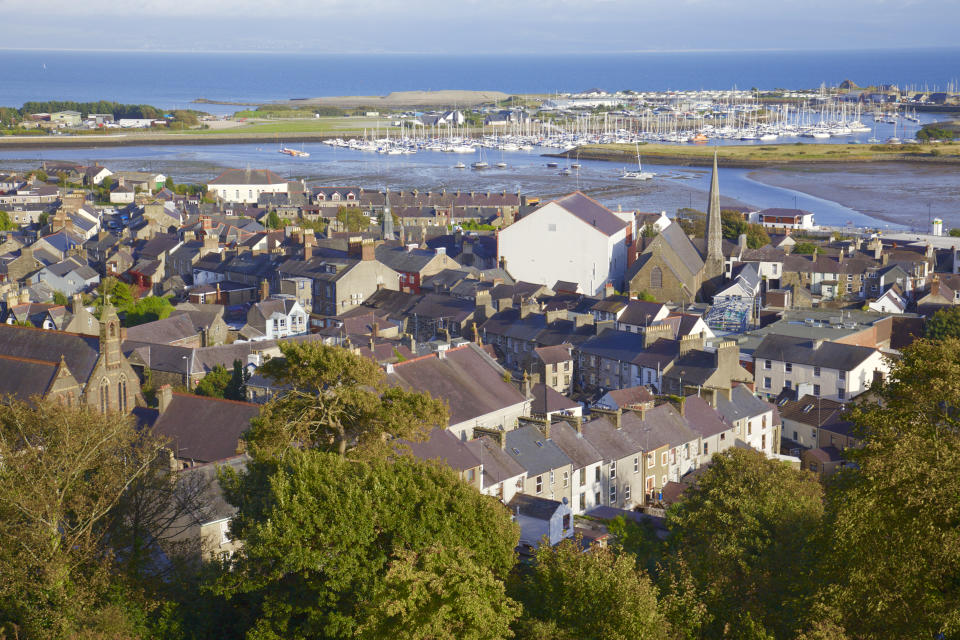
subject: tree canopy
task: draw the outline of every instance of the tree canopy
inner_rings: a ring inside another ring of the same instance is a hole
[[[239,509],[230,531],[245,542],[218,581],[217,591],[231,598],[246,595],[255,617],[251,638],[353,638],[359,628],[369,629],[373,637],[388,637],[390,630],[415,629],[421,621],[430,629],[448,625],[446,635],[432,636],[400,633],[401,637],[448,637],[489,638],[494,630],[504,628],[516,615],[515,607],[502,598],[500,585],[513,565],[519,534],[506,507],[463,482],[445,466],[418,462],[407,456],[358,462],[324,451],[292,449],[280,460],[254,462],[243,475],[224,475],[227,498]],[[371,598],[384,609],[371,610]]]
[[[947,338],[960,338],[960,307],[948,307],[938,310],[927,322],[925,328],[925,337],[934,340],[941,340]]]
[[[741,234],[747,235],[747,246],[752,249],[756,249],[764,246],[770,243],[770,238],[767,232],[762,225],[747,222],[739,211],[726,210],[721,210],[721,222],[722,236],[727,239],[736,242],[738,241]]]
[[[250,376],[245,372],[242,363],[235,359],[232,370],[228,371],[223,365],[217,365],[200,380],[194,388],[194,392],[198,395],[241,401],[246,401],[246,382]]]
[[[849,415],[864,446],[845,452],[856,467],[841,472],[836,487],[828,495],[827,521],[831,536],[831,554],[826,565],[833,580],[823,599],[837,607],[845,629],[857,638],[918,638],[957,637],[960,633],[960,413],[960,340],[951,336],[936,340],[919,340],[904,351],[885,382],[874,385],[874,396],[856,403]]]
[[[344,455],[350,448],[358,456],[368,455],[373,451],[383,452],[385,436],[420,440],[431,428],[446,426],[448,413],[445,404],[426,395],[387,385],[385,375],[374,361],[343,348],[314,343],[281,342],[282,357],[269,360],[260,370],[263,375],[288,388],[266,405],[245,438],[254,453],[265,456],[280,454],[293,444],[331,451]]]

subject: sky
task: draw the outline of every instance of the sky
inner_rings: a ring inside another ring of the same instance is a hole
[[[589,53],[696,50],[905,48],[956,45],[956,25],[960,23],[960,2],[953,0],[410,0],[129,0],[0,0],[0,48],[56,49],[315,52],[332,53]]]

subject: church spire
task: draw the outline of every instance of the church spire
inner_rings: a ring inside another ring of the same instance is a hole
[[[395,238],[394,231],[393,218],[389,198],[389,188],[386,189],[385,201],[383,211],[382,232],[383,240],[388,241],[393,241]]]
[[[722,228],[718,179],[718,162],[717,151],[715,151],[709,197],[706,226],[707,246],[707,261],[718,258],[722,264]]]

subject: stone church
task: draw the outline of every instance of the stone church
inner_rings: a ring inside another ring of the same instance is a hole
[[[139,378],[121,351],[122,329],[114,307],[109,304],[103,309],[98,336],[94,336],[13,325],[0,324],[0,396],[27,401],[35,397],[56,399],[68,405],[82,403],[102,412],[115,411],[130,413],[142,401]]]
[[[706,250],[703,256],[677,222],[672,222],[647,243],[627,272],[627,281],[631,296],[644,292],[651,294],[658,301],[686,304],[709,299],[722,282],[724,270],[724,257],[722,251],[722,235],[718,180],[717,157],[715,153],[710,190],[706,226]]]

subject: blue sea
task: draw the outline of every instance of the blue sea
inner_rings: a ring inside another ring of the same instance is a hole
[[[188,108],[197,97],[223,101],[262,102],[281,99],[349,95],[384,95],[392,91],[455,89],[497,90],[509,93],[545,93],[580,91],[596,87],[609,91],[628,89],[640,91],[748,88],[812,88],[836,85],[849,78],[861,86],[886,83],[923,89],[943,88],[960,80],[960,48],[911,50],[714,52],[520,55],[369,55],[234,53],[99,52],[0,50],[0,105],[20,107],[25,101],[58,99],[82,101],[110,100],[169,108]],[[236,109],[208,105],[199,109],[226,114]]]

